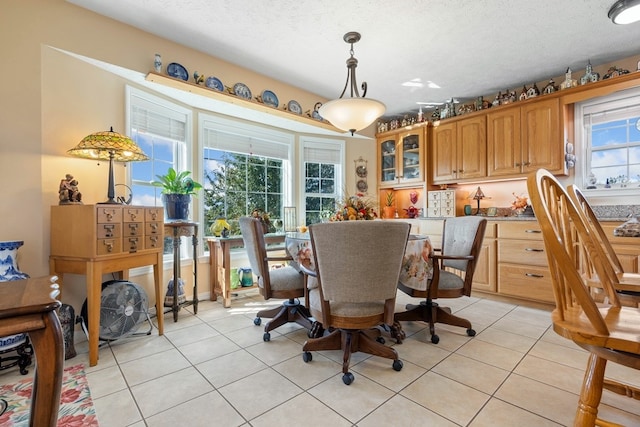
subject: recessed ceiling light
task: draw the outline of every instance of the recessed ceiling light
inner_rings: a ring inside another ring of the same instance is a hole
[[[608,17],[616,24],[628,24],[640,20],[640,0],[619,0],[609,9]]]

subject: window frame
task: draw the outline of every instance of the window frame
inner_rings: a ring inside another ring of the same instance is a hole
[[[590,135],[585,135],[585,128],[584,117],[587,111],[591,114],[622,108],[626,106],[638,106],[640,109],[640,88],[631,88],[633,89],[622,90],[606,96],[594,98],[581,102],[575,104],[574,113],[574,117],[575,153],[577,158],[574,181],[586,195],[605,199],[609,198],[630,197],[635,197],[640,196],[640,188],[636,185],[631,185],[624,188],[607,188],[587,189],[588,184],[587,180],[590,172],[589,168],[589,164],[592,154],[590,139]],[[600,105],[601,109],[596,108]]]

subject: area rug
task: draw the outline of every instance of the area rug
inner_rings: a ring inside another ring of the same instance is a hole
[[[82,364],[65,368],[64,372],[58,421],[57,427],[95,427],[99,425],[96,416],[86,376]],[[0,427],[21,427],[29,425],[30,398],[32,389],[32,379],[28,378],[13,384],[0,385],[0,399],[7,402],[6,410],[0,416]]]

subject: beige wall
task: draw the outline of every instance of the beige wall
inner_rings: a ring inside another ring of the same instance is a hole
[[[0,140],[0,167],[5,177],[5,185],[0,186],[0,240],[24,240],[24,245],[19,251],[19,268],[32,276],[48,275],[49,237],[49,207],[58,203],[58,184],[66,173],[73,173],[78,180],[84,203],[90,204],[106,200],[107,163],[97,164],[88,160],[69,157],[66,152],[88,134],[113,126],[116,131],[125,132],[124,93],[125,80],[57,50],[63,50],[143,73],[152,70],[155,53],[162,53],[163,63],[180,62],[192,70],[215,73],[223,82],[241,81],[254,88],[270,88],[282,99],[295,99],[306,109],[322,99],[316,95],[238,67],[218,59],[103,17],[61,0],[6,0],[0,6],[0,50],[3,64],[0,81],[0,126],[3,130]],[[353,159],[362,156],[375,165],[375,145],[373,141],[348,139],[346,188],[355,187],[355,177],[350,167]],[[78,302],[85,298],[83,286],[65,287],[63,300],[72,299],[70,303],[79,309]],[[204,263],[201,268],[200,290],[207,290],[207,267]],[[116,165],[116,182],[123,182],[125,175],[123,165]],[[84,284],[84,277],[70,277],[68,281]],[[165,273],[165,285],[169,275]]]

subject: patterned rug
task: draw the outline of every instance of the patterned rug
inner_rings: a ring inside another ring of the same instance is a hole
[[[98,424],[86,376],[82,365],[74,365],[64,370],[58,421],[58,427],[97,427]],[[3,399],[6,403],[6,410],[0,416],[0,426],[7,427],[17,427],[28,426],[29,420],[30,399],[32,388],[32,379],[28,378],[13,384],[0,385],[0,413],[4,406]]]

